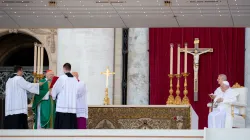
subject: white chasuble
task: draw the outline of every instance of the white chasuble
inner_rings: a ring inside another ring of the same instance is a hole
[[[81,117],[88,118],[88,111],[87,96],[87,90],[86,85],[83,81],[79,81],[81,82],[78,82],[78,89],[77,104],[77,118]]]
[[[26,81],[23,77],[19,76],[14,76],[13,78],[9,78],[6,84],[6,91],[5,110],[5,116],[17,114],[27,114],[28,107],[27,106],[27,91],[28,91],[35,94],[39,94],[39,83],[30,83]]]
[[[76,102],[78,91],[77,93],[77,88],[78,82],[76,78],[74,77],[68,77],[67,75],[64,75],[60,76],[54,85],[52,89],[52,96],[53,100],[56,100],[56,112],[67,113],[71,113],[76,114]]]
[[[232,123],[228,120],[231,120],[231,108],[229,104],[228,103],[236,102],[237,100],[233,90],[230,88],[223,92],[219,92],[216,94],[216,98],[214,100],[215,103],[219,98],[223,98],[223,102],[219,103],[216,109],[215,107],[211,113],[209,113],[208,120],[208,128],[230,128],[231,124],[228,123]]]

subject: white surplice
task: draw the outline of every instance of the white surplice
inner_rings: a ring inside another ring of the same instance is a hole
[[[87,96],[87,90],[86,85],[83,81],[79,81],[78,84],[78,89],[77,104],[77,118],[84,117],[84,118],[88,118],[88,111]]]
[[[219,98],[223,98],[223,102],[219,103],[217,107],[218,108],[213,108],[213,111],[209,113],[208,120],[208,128],[229,128],[230,124],[225,123],[228,122],[230,123],[230,121],[225,121],[231,119],[231,109],[229,103],[235,102],[237,100],[234,91],[230,88],[223,92],[219,92],[216,94],[216,98],[214,100],[215,103]]]
[[[14,76],[13,78],[9,78],[6,84],[6,91],[5,110],[5,116],[19,114],[27,114],[28,110],[27,103],[27,91],[28,91],[35,94],[39,94],[39,83],[30,83],[26,81],[23,77],[19,76]]]
[[[66,75],[61,75],[58,79],[54,85],[52,89],[52,96],[53,100],[57,100],[56,103],[56,112],[67,113],[71,113],[76,114],[76,100],[78,95],[77,88],[78,82],[76,78],[74,77],[69,77]]]

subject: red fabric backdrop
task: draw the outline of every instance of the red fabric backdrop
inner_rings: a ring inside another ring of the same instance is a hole
[[[213,52],[200,55],[199,68],[199,84],[198,101],[194,103],[194,99],[193,91],[194,93],[193,82],[194,77],[193,68],[193,56],[188,53],[188,71],[190,74],[188,78],[188,96],[192,105],[199,117],[199,128],[202,129],[207,126],[207,121],[208,111],[207,104],[210,100],[207,94],[213,93],[218,86],[217,80],[218,74],[226,74],[231,85],[237,82],[243,85],[244,83],[244,62],[245,40],[245,28],[151,28],[149,31],[149,49],[150,77],[150,105],[161,105],[166,104],[166,101],[169,94],[169,80],[168,75],[170,72],[170,43],[174,43],[174,68],[173,72],[177,73],[177,44],[179,43],[183,48],[186,41],[188,44],[188,48],[194,48],[194,38],[199,38],[200,41],[199,48],[213,48]],[[184,53],[181,53],[181,72],[184,72]],[[183,95],[183,77],[180,82],[181,95]],[[176,90],[176,79],[173,82],[173,89]]]

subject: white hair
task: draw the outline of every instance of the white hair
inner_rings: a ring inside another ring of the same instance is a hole
[[[224,74],[220,74],[219,77],[221,77],[223,81],[227,81],[227,76]]]

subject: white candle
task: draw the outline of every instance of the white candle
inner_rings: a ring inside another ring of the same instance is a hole
[[[170,47],[170,74],[173,74],[173,44],[171,42]]]
[[[34,46],[34,73],[36,73],[37,59],[37,43],[35,43]]]
[[[187,43],[185,43],[185,62],[184,66],[185,64],[184,68],[185,66],[184,73],[187,73]]]
[[[44,56],[43,58],[44,54],[44,49],[42,45],[41,47],[41,63],[40,74],[43,74],[43,62]]]
[[[177,74],[180,74],[180,44],[178,44],[178,53],[177,57],[178,55],[177,62]]]
[[[40,51],[41,47],[39,45],[38,47],[38,59],[37,70],[37,74],[40,74]]]

